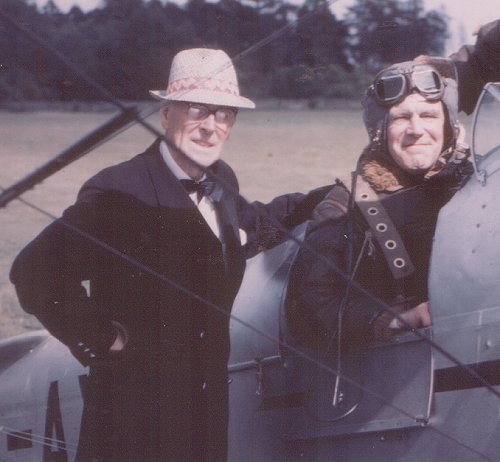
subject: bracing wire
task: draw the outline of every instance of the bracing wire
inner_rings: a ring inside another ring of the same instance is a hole
[[[0,433],[3,433],[7,435],[15,435],[16,439],[27,441],[32,443],[39,444],[43,446],[52,447],[56,446],[67,451],[68,453],[76,454],[77,450],[77,445],[60,440],[56,438],[48,438],[43,435],[34,434],[30,432],[23,431],[10,427],[4,426],[0,426]]]
[[[77,75],[94,88],[106,99],[117,106],[122,111],[128,109],[120,103],[116,98],[103,87],[93,80],[84,72],[47,43],[33,33],[22,26],[0,9],[0,16],[4,17],[15,29],[20,31],[37,44],[58,58],[62,63],[73,71]],[[285,34],[300,22],[310,19],[318,12],[319,8],[310,10],[309,12],[278,30],[269,36],[261,40],[236,56],[233,60],[240,60],[276,39]],[[445,356],[457,365],[465,368],[470,375],[487,387],[500,398],[500,394],[479,375],[474,370],[463,364],[433,343],[427,337],[420,334],[424,340],[428,342]],[[411,328],[403,318],[388,305],[379,300],[375,300],[373,295],[364,290],[362,287],[356,287],[355,283],[353,288],[357,288],[364,295],[373,299],[381,310],[389,311],[395,317],[406,327]],[[170,147],[171,145],[170,141],[164,137],[157,129],[147,124],[143,119],[151,114],[136,116],[135,120],[155,135],[162,138]],[[269,215],[266,217],[275,222],[274,224],[284,232],[287,237],[293,240],[300,245],[306,245],[299,241],[271,217]],[[234,195],[240,194],[220,178],[215,178],[221,183]],[[215,74],[221,71],[227,66],[231,64],[231,60],[212,73]],[[331,268],[348,281],[349,276],[343,275],[339,268]],[[326,6],[331,6],[339,0],[330,0]],[[212,172],[205,171],[210,175],[215,176]],[[190,161],[194,163],[189,157],[182,153]],[[321,257],[331,265],[323,256],[318,256]],[[243,198],[247,205],[251,205]],[[415,334],[419,335],[418,330]]]
[[[123,111],[127,108],[105,89],[91,79],[77,67],[72,64],[63,56],[32,33],[16,23],[13,19],[9,17],[0,9],[0,15],[10,23],[15,29],[28,36],[45,49],[56,56],[66,65],[70,67],[78,75],[85,81],[96,89],[106,99],[116,105],[119,110]],[[480,382],[499,398],[500,394],[487,382],[473,370],[469,367],[462,363],[418,331],[413,331],[442,354],[467,372]],[[246,50],[235,57],[235,61],[242,59],[252,52],[271,42],[287,32],[294,24],[290,24],[277,31],[270,36],[258,42]],[[395,317],[399,319],[399,314],[393,311],[390,307],[380,300],[377,299],[363,288],[353,283],[353,287],[359,291],[364,295],[371,298],[378,307],[383,310],[390,311]],[[246,327],[271,340],[277,341],[242,320],[238,319],[224,311],[224,314],[231,316],[238,322],[242,323]],[[163,137],[155,128],[150,126],[146,123],[141,115],[136,118],[136,121],[157,136]],[[293,240],[302,246],[307,245],[299,241],[278,223],[278,226],[288,238]],[[178,286],[178,284],[165,278],[161,275],[155,274],[164,282],[175,286],[180,290],[186,291],[187,289]],[[222,310],[222,309],[192,293],[190,295],[198,299],[213,309]],[[387,405],[396,409],[403,414],[415,420],[415,418],[396,406],[380,397]],[[326,368],[331,372],[335,374],[338,372],[331,368],[320,363],[314,358],[305,358],[314,361],[319,367]],[[356,383],[347,377],[342,378],[368,393],[373,394],[370,390],[366,390],[362,385]],[[482,456],[487,460],[489,459],[475,450],[455,440],[456,443]],[[239,194],[221,180],[217,178],[232,194]],[[315,12],[314,9],[299,19],[307,19],[313,16]],[[36,207],[31,207],[51,217],[55,221],[59,219]],[[342,278],[348,278],[348,276],[344,275],[339,268],[333,268]],[[435,428],[429,427],[446,437],[454,440],[452,436],[447,435]],[[322,255],[317,256],[322,259],[332,266],[332,263]],[[302,351],[296,349],[295,354],[304,355]],[[72,227],[74,232],[82,233],[83,232]],[[95,242],[96,240],[91,236],[85,236]],[[331,0],[328,5],[334,4],[336,0]],[[283,345],[289,349],[293,348],[289,345]],[[124,259],[129,259],[127,256],[121,255]],[[400,319],[401,324],[405,324],[404,320]],[[251,205],[243,198],[247,205]],[[71,225],[63,223],[64,226]],[[96,243],[100,245],[105,243]],[[143,270],[147,270],[144,266]]]
[[[82,230],[27,201],[22,198],[18,198],[22,203],[43,215],[60,224],[66,228],[104,249],[111,254],[119,257],[131,265],[139,269],[145,273],[154,277],[160,281],[186,294],[210,308],[225,316],[229,316],[233,320],[264,338],[273,342],[278,342],[280,346],[287,348],[289,352],[291,352],[321,369],[327,372],[340,377],[345,381],[362,391],[370,395],[382,403],[396,410],[405,416],[416,422],[421,422],[422,419],[413,415],[401,407],[396,405],[379,394],[371,390],[344,374],[340,371],[328,365],[302,350],[280,339],[278,339],[262,331],[256,327],[233,314],[229,314],[225,309],[207,300],[173,280],[159,273],[135,259],[125,254],[113,247]],[[456,438],[431,425],[427,427],[436,433],[454,442],[463,448],[481,457],[485,460],[493,462],[491,459],[476,449],[459,441]]]

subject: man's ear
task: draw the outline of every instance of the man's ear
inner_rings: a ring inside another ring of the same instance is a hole
[[[229,129],[229,131],[227,135],[226,140],[228,140],[230,136],[232,130],[236,122],[236,117],[233,123]]]
[[[160,112],[161,124],[164,129],[167,129],[168,125],[168,114],[169,108],[167,104],[166,104],[161,107]]]

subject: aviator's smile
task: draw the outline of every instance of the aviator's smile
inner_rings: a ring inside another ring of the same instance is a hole
[[[426,143],[413,143],[403,144],[403,148],[407,149],[416,148],[428,147],[432,145],[432,144],[428,142]]]

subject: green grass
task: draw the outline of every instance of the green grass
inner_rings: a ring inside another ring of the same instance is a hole
[[[337,176],[341,176],[350,171],[367,140],[359,108],[336,110],[269,110],[241,111],[224,153],[224,158],[235,170],[239,179],[241,192],[247,199],[267,201],[280,194],[297,191],[306,191],[320,185],[332,183]],[[26,113],[0,112],[0,136],[2,140],[2,168],[0,172],[0,186],[4,188],[14,183],[109,118],[112,114],[98,113],[77,113],[41,111]],[[22,196],[27,200],[55,217],[73,203],[79,188],[86,179],[103,168],[129,158],[143,150],[153,141],[153,136],[142,127],[134,126],[53,176]],[[17,253],[50,222],[51,218],[15,200],[0,212],[2,246],[0,250],[0,339],[39,327],[34,318],[24,313],[19,306],[14,290],[8,279],[8,272]],[[159,128],[158,113],[150,117],[149,122]]]

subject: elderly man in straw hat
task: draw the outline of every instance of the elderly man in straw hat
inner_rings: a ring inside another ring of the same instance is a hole
[[[82,364],[90,366],[90,372],[84,383],[84,408],[77,460],[134,461],[224,461],[227,454],[229,313],[243,276],[245,257],[240,227],[255,235],[259,208],[289,225],[304,219],[301,210],[309,209],[322,198],[323,189],[308,195],[294,194],[281,197],[267,205],[257,204],[251,208],[237,196],[238,185],[233,170],[219,158],[235,121],[238,108],[254,108],[254,102],[241,96],[231,60],[222,50],[192,49],[180,52],[173,60],[167,90],[151,92],[155,97],[165,101],[160,114],[165,137],[131,160],[103,170],[84,184],[75,203],[64,212],[62,219],[51,224],[22,251],[14,263],[11,273],[23,309],[36,316],[51,333],[65,344]]]

